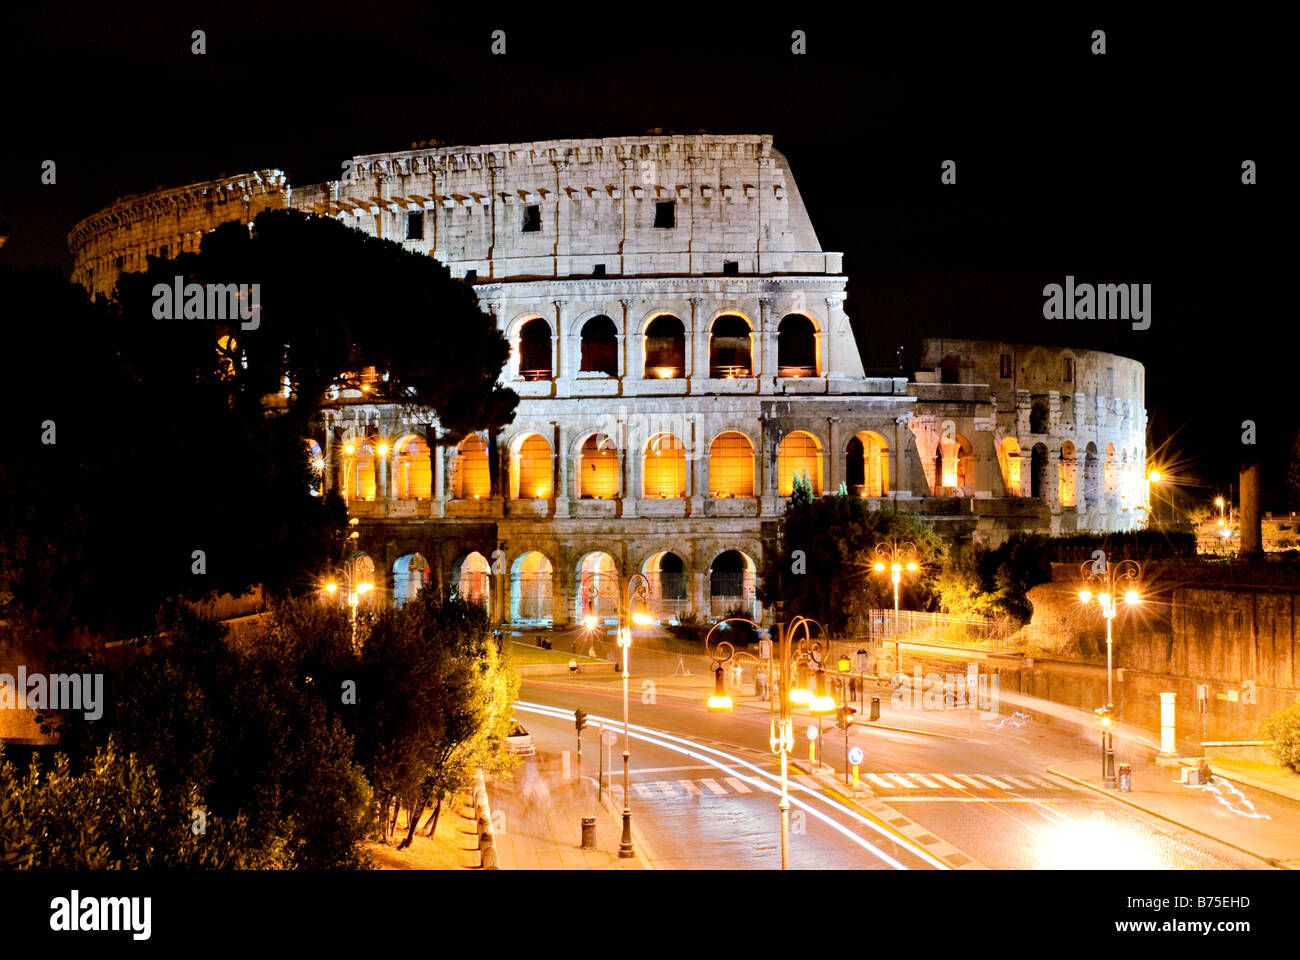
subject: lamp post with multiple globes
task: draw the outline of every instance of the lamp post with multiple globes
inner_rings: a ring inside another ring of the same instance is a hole
[[[643,574],[638,573],[629,578],[621,598],[618,643],[622,650],[622,675],[625,748],[623,754],[624,778],[622,824],[622,834],[619,851],[619,858],[630,858],[635,856],[631,830],[631,816],[629,802],[629,775],[630,745],[628,714],[628,656],[631,640],[631,624],[643,626],[653,624],[654,618],[648,611],[650,589],[648,581]],[[639,601],[644,609],[640,612],[633,612],[633,601]]]
[[[875,545],[875,552],[878,558],[872,567],[878,573],[889,571],[893,587],[894,613],[893,629],[895,634],[895,669],[902,669],[899,660],[899,611],[901,578],[904,572],[913,573],[919,569],[919,557],[915,545],[910,542],[901,543],[892,540]]]
[[[1116,784],[1112,734],[1110,729],[1113,706],[1113,635],[1112,622],[1117,612],[1117,599],[1121,591],[1128,605],[1136,605],[1142,601],[1138,588],[1141,575],[1141,565],[1134,560],[1123,560],[1112,565],[1103,555],[1093,560],[1085,561],[1081,566],[1083,584],[1094,583],[1100,588],[1095,595],[1086,585],[1079,592],[1079,601],[1086,605],[1096,600],[1106,621],[1107,675],[1107,701],[1105,707],[1098,711],[1102,726],[1103,778],[1105,787],[1113,789]]]

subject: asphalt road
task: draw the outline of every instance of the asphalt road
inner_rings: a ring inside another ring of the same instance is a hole
[[[1259,869],[1268,865],[1232,848],[1120,804],[1046,773],[1052,763],[1094,757],[1095,747],[1065,724],[1020,723],[990,716],[901,710],[890,704],[888,688],[867,692],[882,696],[886,711],[880,723],[929,731],[928,735],[856,724],[848,742],[864,751],[860,772],[881,802],[984,866],[995,869]],[[632,740],[633,817],[664,868],[779,868],[779,821],[774,797],[762,789],[763,774],[779,773],[779,766],[768,748],[768,711],[739,704],[733,713],[709,713],[701,701],[644,691],[635,674],[630,681],[630,722],[752,763],[750,794],[736,789],[717,768],[664,746]],[[832,796],[800,790],[791,795],[810,805],[801,818],[792,815],[791,866],[805,868],[930,868],[923,851],[910,842],[883,837],[880,820]],[[622,689],[617,679],[565,678],[525,681],[521,700],[566,711],[562,719],[532,720],[554,749],[572,749],[574,734],[571,712],[575,707],[622,722]],[[825,720],[826,761],[843,774],[844,736]],[[796,716],[796,755],[807,757],[806,727],[816,720]],[[620,765],[621,741],[612,758]],[[699,784],[706,778],[723,789]]]

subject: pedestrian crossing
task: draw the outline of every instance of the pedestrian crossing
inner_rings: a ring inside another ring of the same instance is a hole
[[[860,780],[879,795],[901,797],[939,794],[980,795],[1059,792],[1064,789],[1061,785],[1042,777],[1025,775],[949,774],[909,772],[859,773]],[[732,775],[689,779],[640,780],[630,783],[633,796],[642,800],[652,800],[752,795],[768,792],[761,786]],[[822,786],[817,779],[807,774],[791,774],[789,778],[791,789],[821,790]],[[609,786],[621,803],[622,785],[616,782]]]

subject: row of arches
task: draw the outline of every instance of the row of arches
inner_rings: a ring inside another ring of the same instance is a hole
[[[730,379],[753,376],[753,330],[749,320],[738,313],[718,315],[710,325],[708,345],[708,377],[716,379]],[[644,330],[643,378],[650,379],[678,379],[687,376],[686,329],[681,319],[670,313],[655,316]],[[776,372],[778,377],[812,377],[820,375],[818,342],[819,332],[814,321],[804,314],[788,314],[778,323]],[[518,327],[517,340],[519,362],[518,375],[523,380],[551,380],[555,375],[552,326],[544,317],[532,317]],[[586,320],[580,331],[580,373],[599,373],[611,377],[619,376],[617,325],[609,316],[599,315]]]
[[[427,500],[433,497],[433,471],[430,447],[423,437],[411,434],[390,445],[373,437],[344,442],[343,480],[346,500],[376,500],[378,475],[385,457],[393,457],[393,496],[400,500]],[[710,441],[707,460],[707,495],[716,498],[750,498],[756,495],[755,450],[749,436],[737,431],[724,431]],[[662,432],[650,437],[643,449],[640,496],[647,499],[679,499],[688,496],[687,448],[674,433]],[[554,455],[551,443],[540,434],[533,433],[514,439],[509,448],[508,490],[510,499],[545,500],[554,497]],[[605,433],[592,433],[580,444],[575,464],[573,495],[580,499],[613,500],[620,495],[621,453],[615,441]],[[889,494],[889,447],[879,433],[864,430],[847,440],[845,480],[851,492],[880,498]],[[791,496],[796,478],[806,480],[815,496],[823,492],[823,444],[807,431],[793,431],[783,437],[777,448],[777,491],[780,496]],[[489,449],[481,435],[469,434],[457,446],[451,462],[451,497],[459,501],[490,497]],[[308,452],[317,473],[323,473],[325,463],[318,443],[308,440]]]
[[[659,551],[644,561],[640,569],[650,587],[647,605],[655,619],[666,620],[682,617],[700,602],[711,616],[723,616],[739,609],[752,618],[758,614],[756,588],[757,565],[747,552],[732,549],[720,552],[703,573],[702,584],[708,595],[691,600],[690,573],[683,558],[670,550]],[[508,575],[494,584],[491,564],[481,552],[469,552],[453,565],[451,586],[462,597],[490,607],[493,589],[508,590],[508,619],[515,623],[551,624],[560,619],[556,604],[556,569],[552,559],[539,549],[522,553],[509,564]],[[602,622],[618,619],[624,581],[611,554],[596,550],[583,554],[569,574],[572,578],[567,592],[571,600],[568,621],[579,622],[592,615]],[[423,555],[417,552],[397,558],[392,569],[392,603],[400,606],[434,583],[431,566]],[[374,582],[375,566],[369,555],[361,554],[354,560],[357,582]]]
[[[1117,450],[1114,443],[1108,443],[1103,454],[1099,453],[1096,443],[1088,442],[1080,455],[1073,442],[1064,441],[1059,448],[1055,478],[1050,475],[1050,451],[1046,444],[1036,442],[1029,452],[1029,490],[1025,491],[1022,481],[1022,464],[1024,455],[1015,437],[1007,437],[998,446],[999,465],[1009,494],[1026,496],[1047,501],[1051,482],[1056,484],[1057,500],[1061,506],[1072,507],[1078,504],[1079,460],[1083,461],[1083,494],[1085,503],[1095,504],[1105,497],[1118,498],[1122,505],[1139,502],[1137,486],[1142,477],[1142,465],[1139,451]]]

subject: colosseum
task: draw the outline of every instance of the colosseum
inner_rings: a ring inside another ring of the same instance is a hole
[[[562,626],[587,615],[614,616],[621,581],[644,572],[659,617],[744,610],[761,619],[754,581],[798,476],[818,495],[844,490],[878,508],[924,514],[951,543],[999,543],[1012,532],[1129,529],[1145,523],[1143,366],[1132,360],[1090,351],[967,340],[927,340],[916,377],[867,377],[844,306],[847,281],[840,253],[823,251],[788,164],[769,136],[649,136],[426,148],[350,158],[337,181],[294,188],[282,171],[268,170],[124,198],[76,225],[69,235],[77,283],[111,297],[120,272],[144,269],[146,258],[196,250],[204,234],[225,221],[251,222],[262,210],[288,208],[331,218],[438,260],[472,287],[513,348],[502,380],[522,397],[514,422],[502,431],[471,434],[454,445],[428,445],[423,427],[358,392],[332,396],[308,445],[325,489],[341,493],[360,533],[356,570],[373,581],[377,601],[401,602],[423,585],[454,586],[486,603],[497,621]]]

